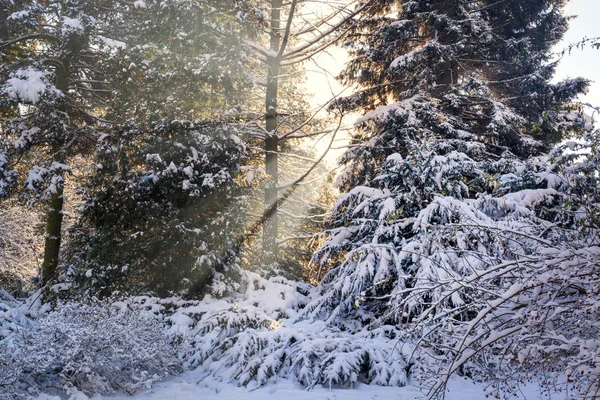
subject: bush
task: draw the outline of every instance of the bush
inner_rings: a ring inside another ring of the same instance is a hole
[[[87,303],[73,302],[59,304],[55,310],[32,320],[24,311],[26,307],[12,307],[5,303],[0,303],[5,315],[0,314],[1,330],[0,335],[0,371],[5,378],[0,381],[0,397],[17,398],[42,392],[66,393],[73,388],[92,394],[111,394],[119,390],[131,394],[141,389],[149,388],[152,383],[168,375],[182,371],[175,349],[155,315],[130,306],[123,302],[107,303]]]

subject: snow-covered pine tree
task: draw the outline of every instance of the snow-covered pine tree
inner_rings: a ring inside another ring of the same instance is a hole
[[[503,6],[492,1],[431,1],[414,2],[381,2],[371,15],[362,19],[347,44],[352,58],[340,79],[347,83],[358,83],[362,89],[339,102],[347,110],[379,111],[362,120],[366,126],[371,118],[386,113],[393,114],[394,108],[411,109],[410,103],[404,107],[398,102],[421,98],[443,114],[441,121],[436,115],[422,117],[438,134],[427,138],[441,137],[450,144],[474,147],[460,151],[472,155],[484,151],[494,154],[498,159],[506,150],[519,157],[535,154],[553,142],[543,140],[542,131],[549,134],[556,131],[557,107],[585,88],[586,80],[578,79],[558,84],[549,84],[555,65],[551,61],[550,49],[567,29],[567,18],[560,13],[564,2],[538,0],[521,4],[513,1]],[[342,176],[341,183],[352,187],[372,179],[374,170],[384,161],[386,156],[406,147],[405,142],[418,133],[414,130],[408,135],[397,135],[379,124],[380,128],[361,130],[354,135],[354,140],[361,145],[348,152],[342,163],[352,163],[352,171]]]
[[[233,125],[239,125],[238,105],[248,101],[252,84],[246,39],[259,19],[258,12],[249,1],[231,3],[207,0],[198,2],[154,1],[114,4],[115,13],[108,24],[104,44],[113,50],[101,63],[113,78],[114,102],[106,110],[106,119],[117,121],[99,143],[93,176],[87,187],[83,218],[74,233],[74,241],[68,250],[69,262],[76,266],[83,284],[105,295],[117,289],[130,292],[183,293],[189,296],[207,294],[221,295],[234,289],[239,266],[237,258],[246,205],[241,193],[242,185],[234,182],[248,150],[236,134],[242,134]]]
[[[40,202],[47,205],[44,260],[42,267],[42,282],[46,283],[56,277],[62,232],[64,176],[70,172],[73,158],[92,149],[97,132],[98,108],[105,103],[108,92],[104,85],[104,78],[94,64],[103,53],[98,41],[98,24],[106,9],[96,2],[78,1],[0,1],[1,28],[0,33],[0,108],[2,112],[0,136],[0,194],[5,195],[18,191],[33,203]]]
[[[306,308],[306,313],[353,331],[393,325],[387,332],[419,344],[429,355],[406,361],[416,371],[442,372],[442,378],[433,388],[431,395],[441,394],[448,375],[458,372],[510,380],[510,368],[517,372],[513,377],[529,377],[542,370],[558,371],[567,364],[579,372],[577,360],[587,359],[583,352],[551,350],[560,340],[577,341],[576,333],[554,321],[537,325],[535,316],[546,306],[555,311],[577,297],[575,291],[548,284],[536,274],[549,272],[552,282],[575,259],[588,271],[597,269],[595,233],[591,228],[583,236],[574,218],[565,218],[576,194],[568,167],[565,175],[555,174],[542,155],[561,138],[582,126],[581,119],[561,107],[587,86],[586,80],[576,79],[554,84],[549,83],[555,66],[550,60],[550,49],[567,29],[567,19],[562,13],[563,1],[385,1],[352,32],[348,45],[353,58],[341,76],[346,82],[359,84],[363,88],[338,103],[347,110],[366,112],[358,122],[350,150],[341,158],[347,168],[338,181],[345,192],[335,205],[327,241],[314,256],[315,268],[324,275],[318,294]],[[532,326],[538,340],[524,341]],[[529,342],[528,357],[517,346]],[[553,327],[555,336],[543,336]],[[597,340],[589,332],[585,340]],[[589,227],[590,213],[583,224]],[[591,257],[580,259],[582,251]],[[584,387],[587,377],[578,381]],[[575,246],[574,238],[584,241]]]
[[[236,280],[239,276],[238,241],[243,232],[246,203],[242,187],[235,181],[247,151],[235,128],[220,121],[170,121],[164,120],[144,129],[133,122],[120,128],[120,132],[105,138],[99,145],[97,170],[87,188],[83,216],[69,246],[69,259],[79,270],[83,286],[95,293],[106,295],[118,290],[134,293],[156,293],[165,297],[173,292],[191,296],[201,296],[207,292],[218,297],[237,288]]]

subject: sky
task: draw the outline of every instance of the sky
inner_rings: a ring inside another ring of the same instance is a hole
[[[600,49],[595,49],[587,46],[582,49],[573,49],[571,53],[563,56],[557,68],[555,78],[557,80],[561,80],[566,78],[583,77],[594,81],[591,86],[588,94],[579,100],[589,103],[596,106],[600,106]],[[561,43],[556,46],[556,51],[562,50],[570,44],[576,43],[587,37],[589,38],[600,37],[600,0],[572,0],[565,9],[566,15],[577,15],[577,18],[571,21],[569,30],[566,34]]]

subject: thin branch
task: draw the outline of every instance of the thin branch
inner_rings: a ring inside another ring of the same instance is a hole
[[[298,47],[292,50],[285,55],[284,59],[289,59],[297,57],[302,57],[306,51],[312,48],[316,44],[328,37],[357,15],[363,11],[369,6],[370,6],[373,0],[365,2],[365,3],[339,22],[309,42]],[[337,42],[348,30],[347,28],[342,34],[337,36],[335,39],[330,45],[334,42]]]
[[[10,40],[6,42],[0,43],[0,49],[6,47],[10,46],[17,43],[24,41],[38,39],[45,39],[55,41],[59,41],[59,38],[55,36],[49,34],[37,33],[39,34],[34,34],[23,36]]]
[[[290,35],[291,28],[292,22],[297,4],[297,0],[293,0],[291,6],[283,38],[277,56],[278,59],[281,59],[286,49]]]

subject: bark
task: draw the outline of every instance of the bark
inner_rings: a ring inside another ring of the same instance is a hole
[[[277,133],[277,124],[278,77],[281,66],[281,58],[279,52],[281,41],[281,28],[280,24],[282,0],[271,0],[271,20],[270,47],[271,53],[267,59],[267,76],[266,99],[265,105],[266,109],[266,128],[267,136],[265,142],[265,159],[266,173],[268,177],[265,188],[263,238],[263,265],[270,265],[277,262],[278,254],[277,238],[278,234],[278,215],[277,211],[278,193],[278,153],[279,139]]]
[[[44,256],[42,267],[42,284],[45,284],[57,278],[57,269],[59,261],[59,256],[61,241],[61,236],[63,216],[63,185],[57,185],[56,193],[52,195],[47,215],[45,239]]]
[[[59,257],[61,242],[63,217],[64,187],[61,181],[56,187],[56,191],[51,197],[48,211],[46,217],[46,229],[45,236],[44,257],[42,265],[42,286],[57,278],[57,269],[59,262]],[[56,87],[64,93],[68,92],[68,72],[66,68],[58,68],[56,75]],[[52,145],[53,161],[63,164],[65,160],[64,151],[58,139]]]

